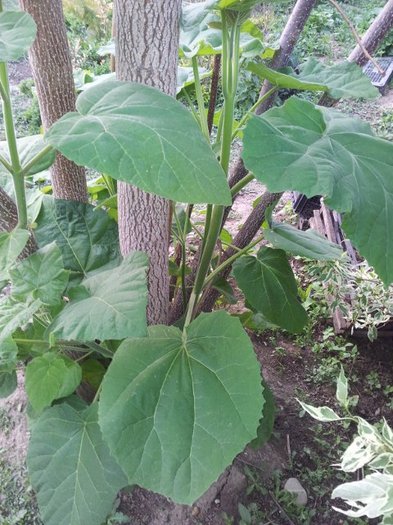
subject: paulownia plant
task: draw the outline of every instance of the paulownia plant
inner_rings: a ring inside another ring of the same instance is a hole
[[[20,57],[33,42],[36,27],[30,17],[24,13],[1,12],[0,87],[7,138],[0,155],[1,171],[12,176],[20,223],[14,231],[0,234],[1,281],[10,284],[10,292],[0,303],[0,394],[7,397],[16,387],[16,363],[26,361],[26,388],[31,407],[31,439],[27,463],[45,525],[100,525],[109,513],[118,490],[135,484],[162,494],[180,503],[192,504],[257,434],[261,443],[271,422],[271,405],[249,337],[239,319],[222,310],[198,315],[201,298],[213,285],[228,294],[228,283],[220,281],[221,272],[233,263],[233,274],[251,309],[269,324],[299,333],[308,320],[298,296],[298,286],[287,257],[292,254],[319,259],[338,258],[340,250],[316,234],[300,232],[288,225],[275,224],[270,213],[257,239],[223,263],[216,264],[216,249],[225,209],[239,190],[254,177],[276,192],[292,189],[311,195],[323,195],[330,206],[344,213],[344,230],[387,284],[393,280],[393,245],[390,226],[393,222],[393,144],[374,136],[368,124],[295,97],[282,106],[256,118],[250,110],[235,127],[233,118],[240,64],[273,83],[270,94],[280,86],[353,97],[378,95],[358,67],[345,63],[327,69],[310,59],[296,76],[292,71],[274,72],[259,61],[253,63],[250,48],[244,45],[244,34],[256,39],[260,55],[261,38],[247,18],[255,0],[209,0],[184,7],[180,53],[191,60],[199,111],[190,112],[177,101],[155,89],[141,85],[111,80],[93,85],[79,96],[76,112],[65,115],[44,136],[17,142],[13,124],[6,62]],[[121,259],[117,239],[117,226],[102,207],[44,198],[39,214],[27,215],[25,178],[50,166],[56,150],[75,162],[177,202],[207,204],[198,268],[190,297],[185,285],[187,232],[194,227],[189,207],[186,215],[175,211],[174,232],[182,247],[178,292],[183,294],[187,312],[176,326],[146,326],[148,259],[139,251]],[[198,68],[197,56],[221,52],[223,105],[214,144],[209,138]],[[227,183],[232,141],[243,135],[243,159],[251,173],[231,191]],[[29,238],[32,223],[39,250],[22,261],[17,260]],[[88,402],[75,395],[82,380],[91,386],[93,400]],[[256,255],[252,249],[263,241],[269,245],[260,246]]]

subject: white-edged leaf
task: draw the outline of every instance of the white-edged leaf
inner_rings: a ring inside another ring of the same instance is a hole
[[[348,381],[343,368],[341,365],[341,368],[340,373],[337,379],[336,398],[341,405],[345,407],[348,405]]]
[[[334,412],[333,410],[326,406],[320,407],[314,407],[298,400],[299,403],[303,409],[305,411],[312,417],[317,420],[323,422],[328,422],[337,421],[343,419]]]

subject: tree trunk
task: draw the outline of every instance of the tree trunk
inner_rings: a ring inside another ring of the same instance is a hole
[[[37,25],[37,37],[29,52],[29,57],[32,68],[44,129],[48,129],[51,125],[67,112],[75,110],[75,89],[70,55],[61,0],[20,0],[21,7],[33,17]],[[78,166],[61,155],[57,155],[56,161],[51,169],[53,188],[55,198],[87,202],[87,192],[84,168]]]
[[[116,36],[116,67],[118,79],[137,82],[153,86],[172,96],[176,93],[177,60],[178,52],[179,23],[181,0],[115,0],[115,8],[117,25]],[[169,201],[157,196],[146,193],[126,183],[119,183],[118,188],[119,226],[120,242],[123,256],[133,250],[140,250],[149,254],[150,262],[148,281],[149,287],[148,320],[149,324],[166,324],[168,319],[169,297],[168,257],[169,235]]]
[[[393,0],[388,0],[386,4],[362,38],[362,42],[367,51],[372,55],[378,47],[387,33],[393,27]],[[355,62],[359,65],[363,65],[369,60],[364,55],[362,50],[358,44],[348,57],[348,61]]]
[[[0,232],[10,231],[15,228],[18,222],[18,217],[16,205],[9,195],[0,187]]]
[[[290,57],[304,28],[312,10],[316,4],[318,0],[298,0],[293,10],[281,35],[279,43],[279,48],[274,56],[270,67],[273,69],[278,69],[287,65]],[[256,114],[261,114],[271,107],[275,98],[275,94],[274,94],[257,108]],[[260,97],[264,96],[271,88],[272,86],[269,82],[265,80],[260,93]]]

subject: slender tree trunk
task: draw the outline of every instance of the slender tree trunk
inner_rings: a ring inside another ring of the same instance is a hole
[[[386,4],[362,38],[362,42],[367,51],[372,55],[378,47],[389,30],[391,30],[393,25],[393,0],[388,0]],[[354,62],[360,65],[364,65],[368,61],[359,45],[351,52],[348,58],[349,61]]]
[[[290,57],[295,47],[309,17],[313,8],[316,4],[318,0],[298,0],[293,10],[281,35],[279,43],[279,49],[275,54],[270,67],[274,69],[278,69],[287,65]],[[261,114],[272,106],[276,95],[274,94],[258,107],[255,114]],[[265,81],[260,92],[260,96],[264,95],[271,89],[272,85],[267,81]]]
[[[33,17],[37,25],[37,37],[29,53],[29,57],[32,68],[44,128],[48,129],[51,125],[67,112],[75,110],[75,91],[70,53],[68,43],[61,0],[20,0],[21,7]],[[56,161],[51,169],[54,197],[55,198],[87,202],[87,192],[84,168],[78,166],[61,155],[57,155]]]
[[[176,85],[179,27],[181,0],[115,0],[115,8],[117,25],[116,36],[116,67],[118,79],[137,82],[153,86],[172,96],[176,94]],[[169,297],[168,257],[169,235],[169,201],[157,196],[146,193],[126,183],[118,183],[119,226],[120,242],[123,255],[133,250],[145,251],[150,257],[148,320],[150,324],[166,324],[168,319]]]

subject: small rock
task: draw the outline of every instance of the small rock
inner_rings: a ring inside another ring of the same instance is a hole
[[[217,506],[220,502],[220,499],[215,499],[214,502]]]
[[[296,496],[296,503],[301,506],[306,506],[308,499],[306,491],[300,483],[296,478],[289,478],[286,482],[284,486],[284,490]]]

